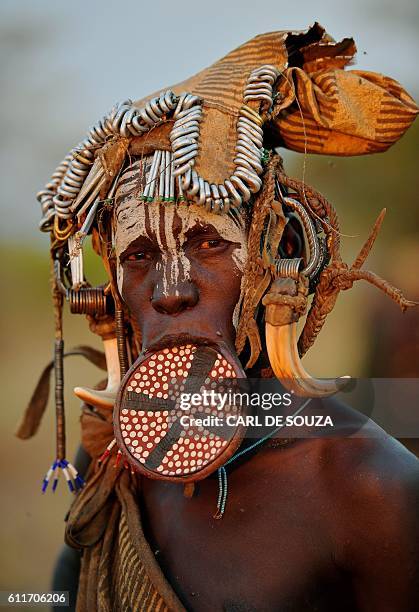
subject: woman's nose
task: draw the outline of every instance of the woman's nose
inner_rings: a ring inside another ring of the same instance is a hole
[[[194,284],[189,281],[176,283],[175,285],[168,285],[166,291],[159,285],[161,284],[155,286],[151,300],[151,304],[156,311],[163,314],[173,315],[193,307],[197,304],[199,297],[198,289]]]

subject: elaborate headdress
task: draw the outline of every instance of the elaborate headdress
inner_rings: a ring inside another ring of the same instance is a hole
[[[414,102],[396,81],[376,73],[344,70],[357,52],[352,38],[336,43],[317,23],[306,32],[274,32],[258,36],[188,80],[134,103],[130,99],[118,104],[91,128],[86,138],[65,157],[38,198],[42,208],[41,229],[51,235],[52,284],[56,319],[55,368],[57,420],[57,457],[44,484],[45,488],[52,474],[62,467],[70,486],[79,484],[74,468],[65,459],[62,381],[63,342],[61,313],[64,302],[69,301],[71,312],[89,315],[91,323],[104,340],[108,367],[108,387],[103,391],[78,389],[78,396],[106,406],[113,403],[120,380],[141,350],[139,337],[118,293],[113,238],[113,205],[119,177],[134,157],[152,156],[152,162],[139,197],[148,202],[175,202],[184,207],[193,202],[218,215],[234,215],[245,207],[249,215],[248,251],[236,341],[238,355],[247,347],[247,368],[255,364],[262,347],[259,324],[262,304],[265,308],[266,344],[273,372],[299,395],[327,395],[337,390],[339,384],[314,380],[304,370],[299,360],[316,338],[341,289],[350,288],[355,280],[364,279],[382,289],[404,309],[411,305],[399,291],[362,266],[376,236],[384,215],[380,215],[370,236],[351,267],[342,262],[339,250],[339,226],[335,211],[328,201],[313,189],[285,174],[276,148],[285,147],[294,151],[348,156],[384,151],[402,136],[419,112]],[[102,256],[109,278],[107,286],[92,288],[83,274],[83,242],[90,233],[96,250]],[[28,438],[35,430],[46,401],[34,398],[19,433]],[[285,234],[298,226],[305,243],[297,256],[286,248]],[[309,293],[314,297],[298,341],[296,335],[297,320],[306,312]]]

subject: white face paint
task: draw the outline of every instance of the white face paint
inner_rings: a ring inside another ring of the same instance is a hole
[[[123,277],[123,270],[119,259],[133,241],[141,237],[157,242],[161,252],[161,258],[156,264],[156,270],[162,270],[162,292],[167,296],[170,286],[175,287],[177,283],[190,279],[191,263],[184,250],[188,231],[196,227],[210,225],[217,231],[221,238],[239,244],[231,253],[232,263],[238,274],[243,274],[247,256],[247,234],[243,217],[236,221],[226,215],[220,215],[206,211],[196,204],[144,202],[138,198],[141,191],[139,162],[135,162],[130,170],[123,174],[123,184],[117,189],[116,201],[123,199],[116,211],[116,224],[115,247],[118,263],[117,269],[119,290],[122,291]],[[241,301],[241,296],[234,312],[233,321],[236,327]],[[176,238],[174,232],[176,214]]]

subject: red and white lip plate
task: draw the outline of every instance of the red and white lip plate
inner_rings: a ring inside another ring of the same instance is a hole
[[[234,385],[234,379],[246,377],[241,366],[224,345],[214,346],[187,344],[163,349],[150,354],[141,355],[128,372],[121,383],[114,409],[114,428],[118,446],[131,466],[140,473],[150,478],[188,482],[200,480],[218,468],[235,452],[244,435],[244,427],[240,426],[227,428],[220,425],[228,414],[242,414],[242,408],[227,401],[221,411],[219,403],[213,404],[203,401],[196,405],[192,405],[186,410],[181,408],[181,398],[189,397],[193,393],[203,397],[202,392],[214,390],[218,393]],[[207,425],[201,425],[204,418]]]

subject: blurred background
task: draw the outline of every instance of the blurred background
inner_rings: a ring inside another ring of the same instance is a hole
[[[281,29],[304,29],[317,19],[335,39],[353,35],[358,47],[356,68],[382,72],[400,81],[414,97],[419,98],[417,59],[419,55],[419,4],[414,0],[353,0],[349,2],[300,0],[293,3],[265,0],[263,4],[246,0],[214,0],[206,3],[189,0],[142,2],[127,0],[123,3],[75,0],[71,2],[2,0],[0,4],[1,136],[1,258],[1,385],[4,390],[1,447],[2,516],[0,522],[1,590],[48,590],[54,559],[63,541],[64,517],[72,498],[61,482],[57,494],[40,494],[40,481],[54,456],[54,422],[51,402],[37,437],[23,443],[13,436],[16,425],[43,368],[52,356],[53,324],[49,293],[48,236],[37,231],[40,214],[35,195],[67,152],[116,101],[130,97],[135,99],[188,77],[260,32]],[[404,138],[385,154],[359,158],[307,157],[305,181],[321,191],[337,208],[344,234],[343,251],[345,260],[351,263],[382,207],[389,209],[382,232],[366,266],[400,287],[413,299],[419,299],[419,248],[418,167],[419,121]],[[417,310],[402,315],[396,305],[362,281],[350,292],[342,293],[318,340],[305,359],[305,366],[316,375],[332,376],[419,377],[419,323]],[[101,379],[101,372],[74,356],[66,362],[66,390],[69,456],[73,456],[79,441],[79,402],[71,395],[74,385],[90,385]],[[83,317],[65,316],[66,348],[83,342],[101,348],[89,331]],[[287,174],[302,178],[302,155],[284,152]],[[88,259],[88,276],[93,282],[102,280],[100,265],[92,254]]]

